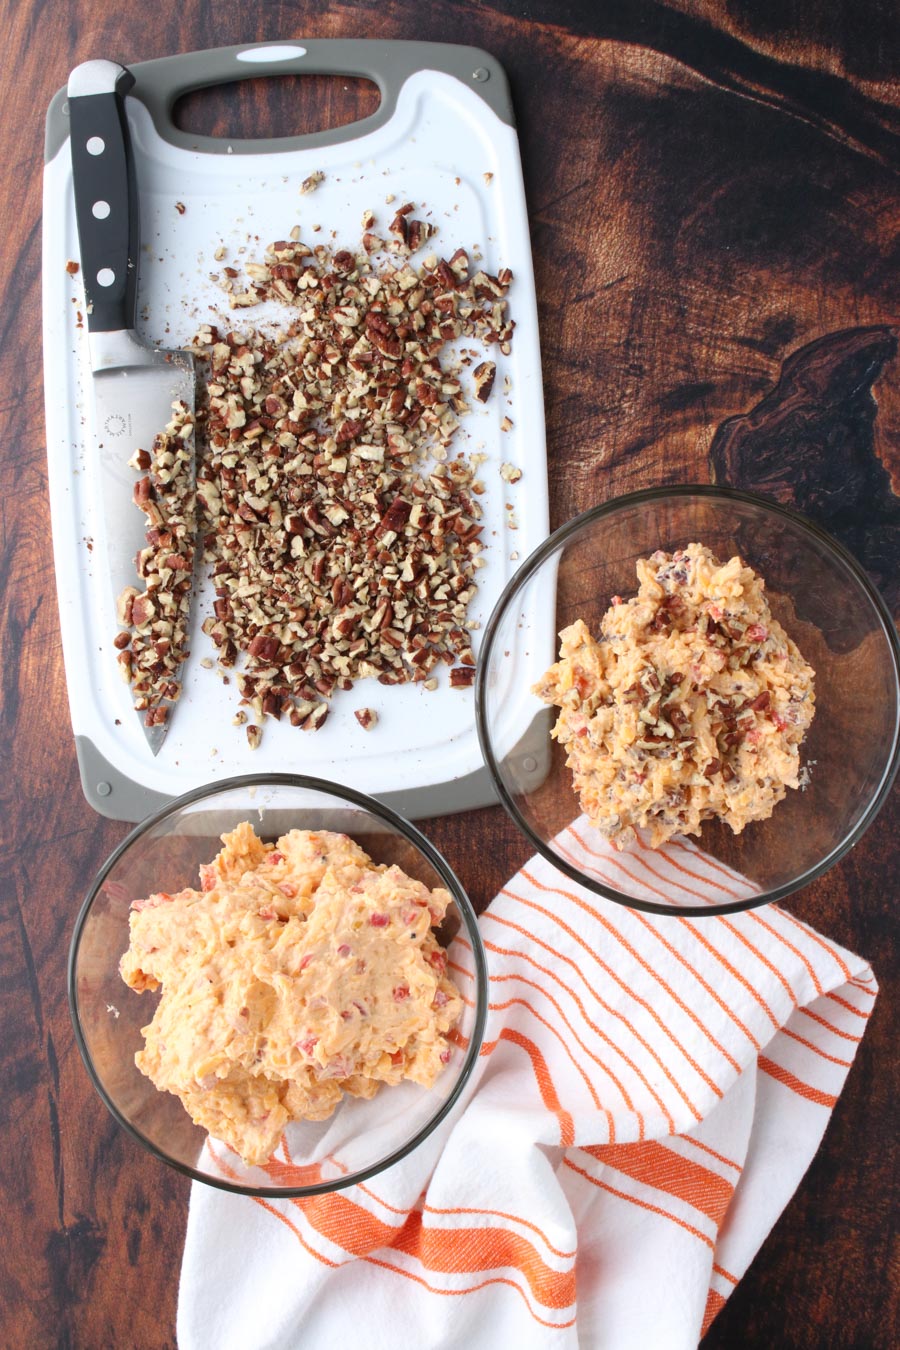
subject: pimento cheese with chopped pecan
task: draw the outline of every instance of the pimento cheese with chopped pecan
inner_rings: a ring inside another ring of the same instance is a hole
[[[762,578],[736,556],[722,565],[704,545],[696,543],[671,554],[659,551],[636,563],[640,591],[627,601],[615,596],[595,639],[581,619],[562,631],[560,659],[533,689],[538,696],[561,710],[552,734],[565,746],[582,810],[620,850],[632,842],[638,829],[648,830],[650,846],[658,847],[676,833],[699,834],[704,821],[718,817],[739,834],[749,822],[768,818],[788,789],[802,785],[799,749],[814,716],[814,672],[769,610]]]
[[[347,835],[294,829],[272,845],[261,841],[246,821],[221,838],[224,846],[213,862],[201,867],[201,889],[156,894],[132,904],[129,947],[120,964],[122,979],[136,991],[163,989],[136,1063],[158,1088],[178,1095],[194,1121],[253,1165],[269,1159],[290,1120],[328,1118],[345,1093],[370,1099],[382,1085],[409,1079],[430,1088],[452,1056],[447,1034],[460,1016],[462,999],[446,972],[447,959],[433,932],[451,900],[445,889],[430,890],[395,866],[378,865]]]

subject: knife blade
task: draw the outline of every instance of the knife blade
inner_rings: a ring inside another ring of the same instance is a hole
[[[67,84],[75,210],[85,294],[93,396],[93,428],[106,538],[106,555],[114,604],[126,586],[139,584],[135,556],[147,546],[147,519],[132,501],[137,476],[129,461],[139,449],[151,454],[155,438],[172,419],[174,403],[183,402],[192,415],[195,408],[194,360],[190,352],[161,350],[143,341],[135,329],[140,245],[138,196],[124,96],[135,80],[125,67],[107,60],[92,60],[75,68]],[[142,728],[154,757],[164,742],[172,709],[171,699],[161,699],[164,720],[154,722],[149,712],[138,711]],[[195,472],[191,454],[188,473]]]

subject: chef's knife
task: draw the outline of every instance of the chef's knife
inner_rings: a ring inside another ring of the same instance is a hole
[[[94,407],[94,430],[101,483],[109,572],[115,598],[137,579],[135,556],[145,545],[146,520],[131,499],[136,476],[127,463],[137,449],[151,450],[155,436],[171,421],[173,401],[182,400],[193,413],[195,405],[194,363],[190,353],[158,350],[142,341],[135,330],[139,250],[139,209],[124,96],[135,80],[125,67],[103,59],[78,65],[68,80],[68,104],[75,203],[87,312]],[[152,753],[156,756],[165,738],[168,721],[147,727],[144,713],[138,714]]]

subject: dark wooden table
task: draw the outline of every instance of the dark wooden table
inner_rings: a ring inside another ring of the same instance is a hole
[[[507,66],[515,98],[525,168],[542,330],[553,525],[610,496],[653,483],[727,478],[817,511],[854,549],[897,604],[900,447],[900,374],[890,333],[857,331],[897,320],[900,133],[897,10],[891,0],[812,0],[718,5],[712,0],[533,0],[528,4],[397,0],[321,7],[307,0],[241,6],[189,0],[121,8],[96,0],[59,5],[26,0],[8,7],[0,118],[3,127],[2,330],[2,776],[2,1162],[5,1240],[0,1265],[0,1344],[6,1347],[162,1347],[174,1344],[174,1308],[189,1185],[125,1138],[96,1098],[76,1051],[65,997],[65,956],[76,910],[95,870],[126,829],[96,816],[82,798],[69,729],[49,540],[40,341],[42,112],[75,63],[99,55],[134,61],[190,49],[282,36],[369,36],[462,41],[487,47]],[[897,1059],[891,1021],[897,974],[893,918],[900,877],[897,794],[844,863],[792,901],[794,911],[872,960],[883,991],[822,1147],[799,1191],[705,1340],[705,1347],[884,1347],[900,1343],[894,1214]],[[352,81],[308,80],[302,88],[250,88],[187,109],[195,127],[270,132],[350,119],[371,108],[370,93]],[[715,433],[726,418],[752,410],[777,384],[785,357],[815,341],[825,414],[813,420],[797,463],[786,445]],[[526,854],[525,845],[499,807],[425,825],[481,906]],[[841,364],[848,342],[860,360]]]

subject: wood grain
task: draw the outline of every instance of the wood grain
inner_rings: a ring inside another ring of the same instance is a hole
[[[495,52],[511,76],[525,167],[540,310],[554,525],[601,499],[663,481],[708,480],[717,428],[766,400],[791,353],[830,334],[898,322],[899,114],[897,8],[880,0],[788,0],[784,4],[630,0],[533,0],[525,12],[519,3],[335,4],[326,13],[307,0],[238,7],[187,0],[118,10],[97,0],[54,6],[25,0],[7,13],[7,76],[0,90],[0,118],[7,132],[0,198],[2,427],[0,570],[3,614],[0,959],[2,1177],[7,1235],[0,1263],[0,1343],[11,1348],[174,1346],[175,1302],[188,1184],[141,1152],[104,1112],[78,1059],[65,1001],[66,950],[80,898],[126,827],[99,819],[82,800],[70,735],[49,543],[39,330],[42,111],[76,62],[102,54],[128,61],[275,36],[370,36],[471,42]],[[791,902],[793,911],[872,959],[884,991],[819,1153],[800,1189],[704,1341],[704,1347],[887,1347],[900,1341],[894,1228],[896,1063],[890,1015],[897,982],[892,900],[900,885],[897,793],[864,839],[842,864]],[[424,825],[481,908],[528,851],[498,807]],[[301,96],[283,82],[184,111],[272,133],[308,117],[336,123],[371,111],[365,86],[324,82]],[[900,401],[897,361],[889,355],[873,390],[878,412],[868,428],[869,469],[893,475],[880,506],[896,522]],[[852,527],[866,531],[866,501],[855,499]]]

